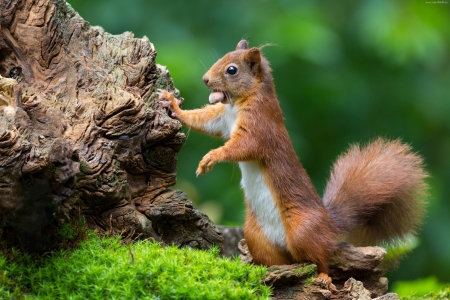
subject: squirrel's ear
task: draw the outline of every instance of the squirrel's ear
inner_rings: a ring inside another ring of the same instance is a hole
[[[237,50],[241,50],[239,49],[246,50],[248,49],[248,42],[246,40],[242,40],[237,44],[236,49]]]
[[[255,47],[253,47],[245,52],[244,56],[244,60],[249,66],[252,71],[255,75],[259,73],[261,64],[261,56],[260,49]]]
[[[260,49],[255,47],[254,47],[250,49],[246,51],[246,52],[244,55],[244,60],[250,64],[252,65],[259,64],[261,61],[261,56]]]

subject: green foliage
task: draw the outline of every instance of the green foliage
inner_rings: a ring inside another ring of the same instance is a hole
[[[432,277],[425,278],[412,281],[399,281],[395,283],[393,290],[398,294],[401,299],[450,299],[450,285],[446,285],[439,282],[436,277],[432,276]]]
[[[383,259],[381,267],[385,270],[392,269],[398,267],[400,260],[417,248],[419,244],[417,237],[413,236],[409,236],[409,237],[394,244],[390,244],[380,245],[386,249],[387,253],[384,259]]]
[[[60,251],[49,257],[38,258],[17,252],[11,259],[0,255],[0,299],[145,299],[268,299],[271,290],[259,282],[265,273],[265,268],[241,264],[239,260],[230,260],[217,257],[220,251],[216,246],[207,252],[193,249],[179,249],[174,246],[162,247],[157,243],[142,241],[126,245],[121,244],[120,237],[100,238],[89,232],[89,239],[81,243],[79,248],[69,251]]]
[[[418,247],[388,276],[391,282],[435,275],[443,282],[450,282],[450,240],[446,228],[450,228],[450,94],[450,4],[439,4],[435,1],[365,0],[356,1],[236,0],[218,1],[198,0],[194,1],[176,0],[167,1],[149,0],[137,0],[130,2],[119,0],[68,0],[84,19],[114,34],[131,31],[138,37],[148,36],[158,52],[157,62],[168,67],[177,87],[185,99],[183,106],[188,109],[201,107],[207,103],[209,91],[200,78],[216,60],[235,47],[240,38],[247,38],[251,46],[272,43],[277,46],[263,48],[263,52],[271,63],[279,97],[288,130],[297,153],[320,194],[324,187],[332,161],[352,143],[368,141],[379,135],[391,138],[400,138],[424,156],[430,175],[431,196],[428,200],[428,214],[418,240]],[[240,175],[238,167],[233,164],[218,164],[210,174],[196,178],[195,171],[198,163],[208,151],[221,145],[222,141],[184,129],[189,138],[178,155],[177,175],[179,187],[187,191],[190,199],[221,223],[242,224],[245,210],[242,192],[239,187]]]

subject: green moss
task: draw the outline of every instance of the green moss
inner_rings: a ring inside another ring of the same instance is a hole
[[[393,287],[393,291],[398,294],[401,299],[450,299],[450,285],[448,284],[440,283],[436,277],[432,276],[430,277],[424,278],[412,281],[400,281],[395,283]]]
[[[90,237],[73,251],[60,251],[50,257],[34,259],[25,254],[16,255],[12,260],[0,255],[0,299],[171,299],[267,299],[270,295],[270,289],[259,282],[265,276],[265,268],[241,264],[238,259],[233,260],[218,258],[219,248],[214,248],[209,251],[203,251],[192,249],[179,249],[175,246],[163,247],[156,243],[141,241],[127,245],[122,245],[119,237],[109,238],[100,238],[90,232]]]
[[[66,223],[60,229],[58,233],[60,237],[64,240],[73,240],[75,237],[75,230],[72,224]]]
[[[83,161],[85,160],[80,160],[80,172],[85,174],[88,173],[90,169],[87,163],[88,162]]]
[[[317,269],[316,265],[312,264],[304,264],[295,269],[295,271],[296,273],[301,275],[302,274],[306,276],[310,276],[312,275],[316,276],[317,274]]]
[[[71,221],[65,223],[57,228],[56,235],[54,238],[54,242],[50,249],[63,249],[65,250],[77,248],[79,244],[89,238],[90,232],[83,216],[79,216],[78,218],[74,217]]]
[[[305,282],[305,286],[308,286],[312,284],[313,280],[317,275],[317,266],[313,264],[306,264],[302,265],[294,271],[298,274],[304,275],[306,277]]]
[[[435,292],[428,293],[424,295],[417,295],[403,296],[398,297],[403,300],[420,300],[424,299],[431,300],[446,300],[450,299],[450,286],[442,290]]]

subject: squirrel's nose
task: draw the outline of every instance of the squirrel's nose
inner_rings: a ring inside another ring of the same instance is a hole
[[[209,80],[208,77],[204,76],[203,75],[203,80],[206,85],[208,85]]]

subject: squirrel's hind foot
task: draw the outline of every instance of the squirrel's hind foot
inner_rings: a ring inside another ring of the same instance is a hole
[[[319,273],[319,274],[316,279],[323,287],[327,289],[332,291],[336,291],[337,290],[335,286],[332,282],[332,280],[330,276],[328,274],[324,273]]]

